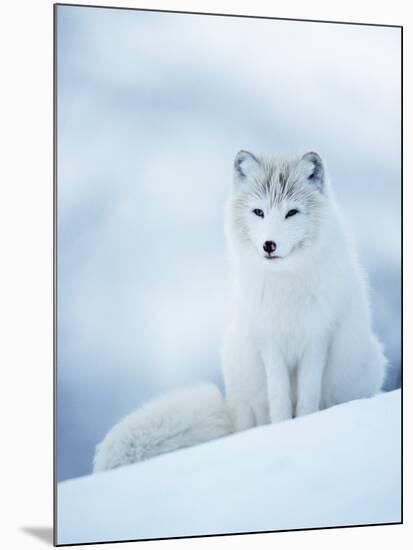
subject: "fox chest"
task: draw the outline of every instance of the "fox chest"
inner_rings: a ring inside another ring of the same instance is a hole
[[[262,353],[269,348],[273,348],[284,357],[288,364],[294,366],[305,353],[309,346],[327,338],[332,320],[333,314],[325,296],[309,291],[303,292],[299,290],[294,292],[286,289],[275,289],[264,294],[264,299],[250,309],[250,328],[258,351]]]

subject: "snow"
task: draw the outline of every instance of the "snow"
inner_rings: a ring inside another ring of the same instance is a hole
[[[248,532],[334,526],[401,522],[401,418],[400,389],[370,399],[354,401],[311,415],[273,425],[264,426],[112,471],[61,482],[58,486],[58,544]]]

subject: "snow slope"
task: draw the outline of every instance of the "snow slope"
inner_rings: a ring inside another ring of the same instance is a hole
[[[58,487],[58,544],[72,543],[276,530],[389,522],[399,522],[401,518],[401,464],[400,389],[371,399],[350,402],[315,414],[274,425],[264,426],[195,447],[108,472],[61,482]]]

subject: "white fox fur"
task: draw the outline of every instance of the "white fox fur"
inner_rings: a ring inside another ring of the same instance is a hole
[[[148,403],[126,417],[108,432],[104,440],[97,447],[94,463],[94,472],[103,471],[139,461],[182,448],[192,446],[230,433],[231,427],[224,399],[217,387],[212,384],[205,383],[196,387],[180,390]]]
[[[260,158],[242,150],[235,158],[233,186],[227,208],[226,225],[233,276],[233,316],[225,340],[222,357],[226,400],[212,384],[186,389],[155,400],[128,416],[112,429],[97,447],[93,471],[100,471],[131,463],[259,425],[298,417],[345,401],[372,396],[380,390],[384,377],[386,361],[379,343],[372,331],[366,284],[352,244],[346,232],[328,181],[324,164],[317,153],[294,157]]]

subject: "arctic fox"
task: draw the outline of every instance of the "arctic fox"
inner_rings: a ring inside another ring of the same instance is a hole
[[[223,346],[222,362],[226,393],[225,398],[212,383],[184,389],[152,401],[128,416],[112,429],[97,447],[94,462],[94,471],[106,470],[200,443],[259,425],[278,422],[308,414],[346,401],[373,396],[381,389],[387,364],[380,343],[372,332],[366,283],[352,244],[346,232],[328,180],[324,164],[318,153],[310,152],[302,156],[263,158],[246,151],[239,151],[234,161],[234,179],[226,212],[226,229],[233,272],[233,316]]]

